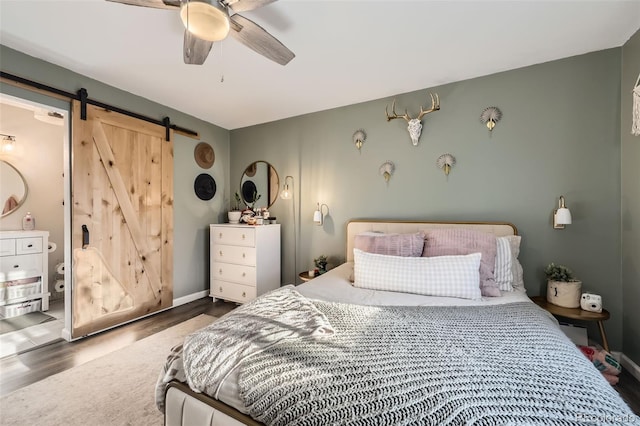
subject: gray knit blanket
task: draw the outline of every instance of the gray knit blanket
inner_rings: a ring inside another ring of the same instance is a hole
[[[324,339],[291,339],[282,341],[244,360],[239,369],[240,395],[252,417],[268,425],[561,425],[621,425],[640,424],[640,420],[592,365],[558,328],[555,319],[532,303],[519,303],[495,306],[449,307],[380,307],[314,302],[319,311],[325,314],[336,333]]]
[[[183,356],[184,370],[189,386],[196,391],[205,393],[217,398],[220,387],[229,374],[244,361],[275,345],[285,341],[309,339],[315,340],[330,336],[334,331],[323,313],[319,311],[313,303],[304,297],[291,286],[286,286],[270,292],[247,304],[243,305],[196,333],[187,336],[184,343]]]

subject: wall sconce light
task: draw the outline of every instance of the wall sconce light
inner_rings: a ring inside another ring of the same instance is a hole
[[[315,225],[322,226],[324,221],[324,217],[329,214],[329,209],[327,205],[323,203],[324,204],[317,203],[317,209],[314,213],[313,220]],[[326,206],[326,213],[323,213],[322,208]]]
[[[0,134],[2,137],[1,151],[4,153],[10,153],[14,151],[15,149],[16,141],[16,137],[14,136],[4,134]]]
[[[566,224],[567,225],[572,223],[572,219],[570,210],[566,206],[564,197],[560,195],[559,200],[559,204],[558,209],[554,210],[553,221],[553,225],[554,229],[564,229]]]
[[[286,176],[284,182],[283,189],[280,194],[281,199],[288,200],[292,199],[292,191],[291,191],[288,183],[288,179],[290,179],[293,184],[293,177],[291,176]]]

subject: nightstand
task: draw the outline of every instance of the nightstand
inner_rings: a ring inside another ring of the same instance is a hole
[[[304,282],[306,282],[311,280],[315,278],[315,276],[313,277],[310,276],[307,270],[303,272],[300,272],[298,275],[300,279]]]
[[[597,321],[597,322],[601,336],[603,347],[609,353],[609,348],[603,324],[604,321],[610,318],[610,313],[604,309],[600,313],[596,312],[585,311],[580,308],[569,308],[558,306],[548,302],[544,296],[535,296],[530,299],[539,306],[555,316],[577,320],[584,321]]]

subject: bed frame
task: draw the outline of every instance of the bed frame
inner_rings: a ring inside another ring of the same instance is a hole
[[[220,401],[206,395],[192,391],[186,384],[174,381],[168,384],[165,394],[165,411],[164,422],[165,426],[197,425],[202,426],[235,426],[244,425],[257,426],[263,424],[240,412],[234,408]],[[353,261],[353,245],[355,235],[364,232],[405,233],[412,233],[430,229],[449,228],[461,228],[472,229],[501,236],[517,235],[517,229],[513,224],[505,222],[442,222],[420,221],[405,221],[365,219],[351,220],[347,225],[346,257],[347,261]]]

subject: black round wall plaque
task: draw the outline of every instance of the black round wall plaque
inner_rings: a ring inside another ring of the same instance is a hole
[[[242,195],[244,200],[248,203],[252,203],[257,200],[255,200],[257,188],[254,182],[250,180],[245,180],[247,181],[243,182],[241,190],[242,190]]]
[[[216,183],[212,176],[208,174],[201,174],[196,177],[194,184],[194,190],[197,196],[202,200],[209,200],[213,198],[216,192]]]

